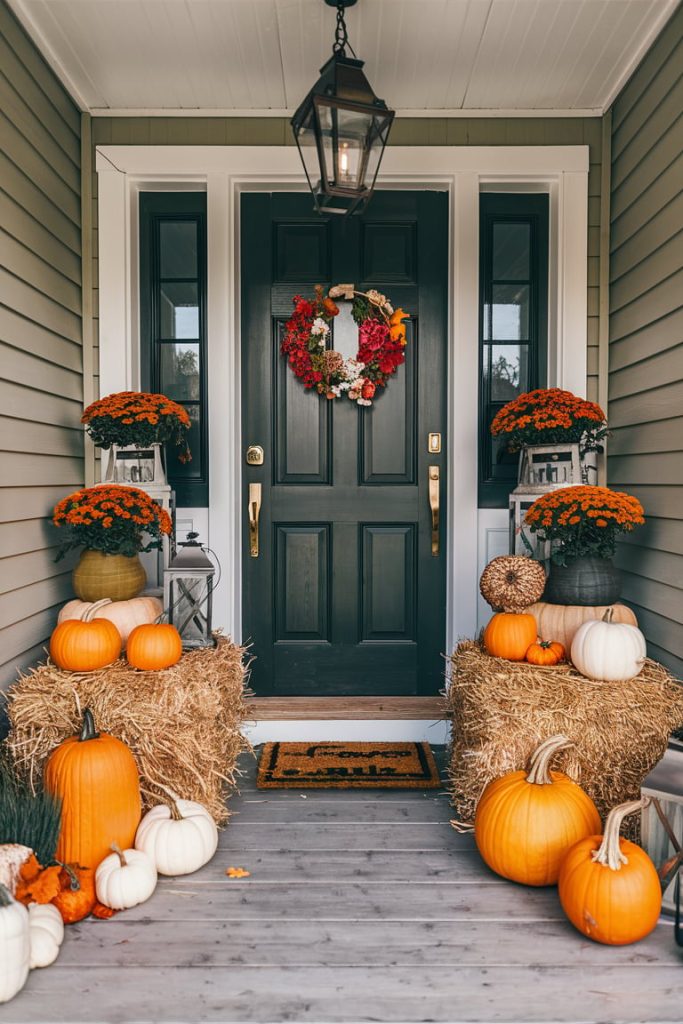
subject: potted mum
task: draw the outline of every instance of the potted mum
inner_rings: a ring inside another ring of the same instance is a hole
[[[160,547],[161,536],[170,534],[172,527],[168,513],[145,492],[137,488],[120,485],[99,485],[77,491],[63,498],[54,508],[53,523],[66,533],[57,558],[62,558],[71,548],[84,547],[79,563],[73,570],[72,581],[75,593],[81,600],[93,602],[107,597],[113,601],[126,600],[136,596],[145,586],[146,575],[138,553]]]
[[[161,445],[172,442],[181,448],[179,458],[182,463],[192,459],[186,435],[192,425],[187,409],[163,395],[133,391],[114,393],[90,404],[83,413],[82,420],[95,445],[110,452],[103,482],[166,484],[166,479],[161,454]]]
[[[525,523],[540,540],[551,544],[550,570],[543,598],[546,602],[564,605],[606,605],[614,603],[620,595],[620,573],[612,563],[618,533],[631,531],[645,522],[643,509],[639,501],[633,496],[604,487],[592,486],[573,486],[548,492],[537,499],[525,514]]]

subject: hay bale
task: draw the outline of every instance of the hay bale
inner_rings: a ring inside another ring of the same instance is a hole
[[[35,788],[40,782],[46,758],[60,742],[80,729],[81,711],[87,707],[92,710],[98,730],[115,735],[130,746],[139,767],[144,810],[159,802],[160,794],[154,783],[166,785],[183,797],[203,803],[219,824],[227,821],[226,794],[235,785],[237,756],[250,746],[240,732],[245,715],[245,650],[218,636],[215,649],[199,649],[185,654],[177,665],[163,671],[137,671],[121,660],[103,669],[88,673],[66,673],[50,662],[31,671],[9,690],[7,697],[11,729],[7,744],[17,772]]]
[[[588,680],[570,666],[539,667],[492,657],[476,642],[463,640],[451,657],[452,672],[445,699],[452,716],[452,757],[449,771],[454,804],[460,821],[471,822],[482,791],[490,781],[510,771],[524,769],[533,750],[549,736],[562,733],[574,741],[575,747],[559,754],[553,765],[580,783],[592,797],[603,819],[615,804],[638,798],[641,782],[663,755],[671,732],[683,724],[683,687],[658,663],[648,660],[637,678],[617,683]]]

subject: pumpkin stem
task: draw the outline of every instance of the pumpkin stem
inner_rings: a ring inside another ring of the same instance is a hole
[[[644,797],[636,801],[629,802],[619,805],[611,810],[607,818],[600,847],[592,852],[592,860],[610,868],[615,871],[620,870],[621,866],[628,863],[628,859],[621,849],[620,838],[620,830],[624,818],[644,808],[649,802],[648,798]]]
[[[70,865],[60,861],[55,861],[67,874],[69,878],[71,892],[79,891],[81,887],[80,881],[76,873]]]
[[[152,783],[167,796],[169,800],[169,806],[173,820],[184,820],[183,816],[180,812],[178,805],[180,798],[173,790],[161,783],[157,782]]]
[[[12,895],[9,890],[4,884],[0,883],[0,907],[2,908],[10,906],[14,902]]]
[[[92,603],[85,613],[83,615],[81,621],[86,622],[91,622],[97,615],[102,608],[112,603],[111,599],[105,598],[93,603]]]
[[[96,730],[95,725],[94,718],[89,708],[86,708],[83,713],[83,720],[82,729],[78,740],[81,742],[99,738],[99,734]]]
[[[127,862],[125,856],[123,852],[118,844],[114,842],[111,844],[110,848],[119,858],[121,867],[127,867]]]
[[[608,623],[612,623],[614,611],[612,607],[606,608],[606,610],[601,620]]]
[[[526,781],[531,784],[545,785],[553,783],[549,771],[549,764],[555,754],[574,745],[574,743],[565,736],[560,734],[549,738],[540,745],[533,754],[530,761],[529,772]]]

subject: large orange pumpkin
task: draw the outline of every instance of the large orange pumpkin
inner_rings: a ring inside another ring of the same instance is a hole
[[[556,753],[573,745],[565,736],[554,736],[547,740],[536,750],[531,759],[529,772],[515,771],[491,782],[484,791],[478,804],[475,817],[475,840],[481,856],[491,869],[502,876],[523,884],[535,886],[551,885],[557,882],[562,859],[569,847],[600,828],[600,816],[591,798],[563,772],[549,771],[549,762]]]
[[[53,632],[50,641],[50,656],[57,666],[65,670],[77,672],[97,670],[115,661],[121,653],[121,637],[116,627],[108,620],[86,616],[82,621],[66,620],[59,624]]]
[[[561,904],[571,923],[586,936],[603,944],[623,945],[638,941],[651,932],[656,925],[660,914],[662,898],[660,880],[653,862],[641,847],[619,836],[623,817],[642,809],[643,799],[620,805],[612,810],[607,819],[603,835],[593,835],[581,840],[569,849],[561,866],[558,887]]]
[[[44,780],[46,790],[62,801],[62,817],[56,857],[61,862],[94,869],[109,852],[112,841],[127,848],[132,845],[141,814],[141,804],[138,769],[132,753],[125,743],[110,735],[97,733],[91,711],[85,710],[83,717],[83,726],[80,734],[68,738],[53,751],[46,764]]]
[[[68,620],[86,620],[86,616],[91,619],[95,617],[109,619],[119,631],[124,648],[131,631],[138,625],[153,622],[164,612],[162,602],[156,597],[143,595],[129,600],[115,601],[105,598],[93,603],[77,599],[67,602],[59,612],[58,623]]]
[[[126,654],[129,664],[136,668],[143,670],[159,670],[167,668],[177,663],[182,655],[182,642],[179,632],[173,625],[166,623],[148,624],[137,626],[131,633],[128,639]]]
[[[524,613],[496,613],[488,624],[484,633],[483,642],[486,649],[492,655],[514,661],[523,661],[530,646],[537,640],[537,628],[536,621],[532,615]]]

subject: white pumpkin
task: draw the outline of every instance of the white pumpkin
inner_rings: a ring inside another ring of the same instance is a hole
[[[0,845],[0,883],[8,889],[11,895],[15,894],[16,886],[21,868],[31,855],[33,851],[28,847],[20,844],[9,843]]]
[[[218,843],[218,832],[215,822],[205,807],[199,803],[179,798],[169,792],[170,806],[164,804],[153,807],[143,818],[138,828],[134,846],[148,855],[160,874],[175,876],[189,874],[199,869],[214,856]]]
[[[125,910],[146,901],[154,892],[157,882],[157,872],[153,862],[144,852],[133,849],[122,850],[112,845],[114,852],[106,857],[97,867],[95,875],[95,883],[97,898],[104,905],[115,910]]]
[[[27,909],[13,898],[6,886],[0,884],[0,1003],[8,1002],[22,989],[28,976],[30,952],[29,917]]]
[[[609,608],[602,619],[589,621],[580,626],[574,636],[571,647],[571,661],[581,674],[589,678],[604,681],[618,681],[631,679],[641,672],[646,654],[646,642],[642,633],[636,626],[612,621],[611,611]]]
[[[154,622],[163,612],[162,602],[154,596],[141,596],[124,601],[112,601],[107,598],[94,602],[87,602],[76,599],[66,603],[59,612],[58,624],[66,620],[90,621],[96,617],[108,619],[115,625],[121,636],[123,648],[126,645],[129,635],[136,626]]]
[[[28,906],[30,938],[30,969],[47,967],[56,960],[64,937],[64,923],[60,911],[51,904],[43,904],[32,903]]]

